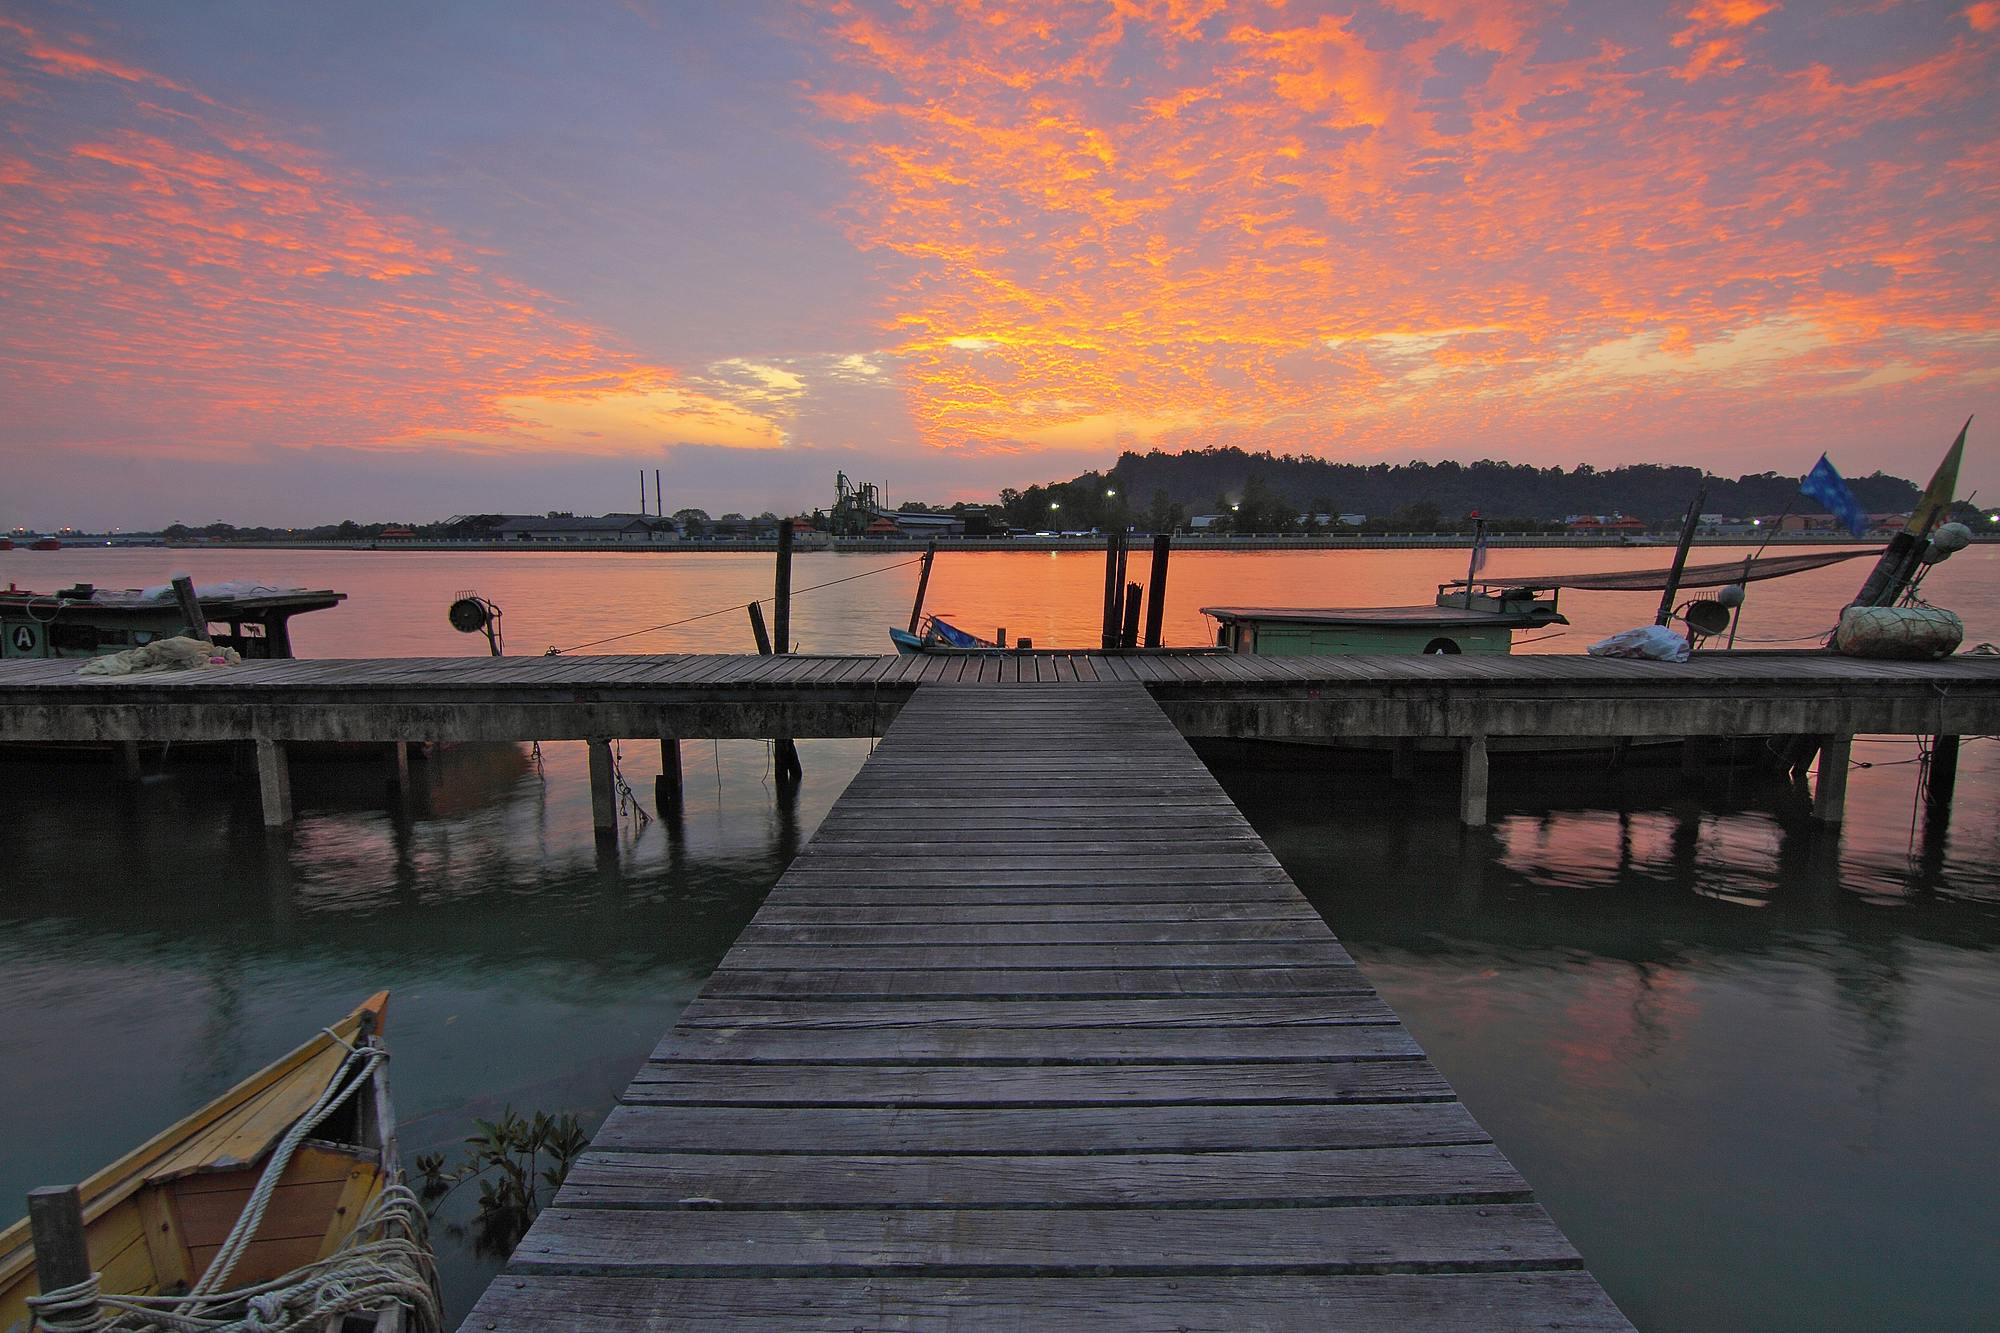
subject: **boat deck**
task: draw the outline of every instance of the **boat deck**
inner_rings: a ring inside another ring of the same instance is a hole
[[[1546,1213],[1145,691],[1131,682],[1010,688],[924,685],[911,700],[707,984],[652,1055],[464,1329],[602,1332],[691,1328],[1629,1328]]]

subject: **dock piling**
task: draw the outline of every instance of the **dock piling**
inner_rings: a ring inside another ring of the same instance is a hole
[[[46,1294],[90,1281],[93,1273],[84,1226],[78,1186],[32,1188],[27,1199],[38,1290]],[[60,1313],[72,1317],[80,1311],[66,1310]],[[44,1320],[59,1312],[44,1311]],[[84,1327],[64,1322],[61,1327]]]
[[[1119,643],[1120,650],[1129,652],[1137,648],[1143,589],[1138,583],[1128,583],[1125,587],[1122,628]]]
[[[593,738],[587,741],[589,765],[589,775],[592,803],[593,827],[600,834],[615,832],[617,825],[617,802],[609,740]]]
[[[1154,535],[1146,608],[1145,647],[1157,648],[1162,646],[1164,600],[1171,543],[1171,535],[1163,533]]]
[[[913,603],[907,632],[915,636],[918,632],[926,597],[928,584],[937,547],[936,538],[928,541],[922,556],[919,580]]]
[[[663,735],[660,742],[662,771],[655,783],[656,808],[672,829],[677,827],[684,810],[684,789],[680,739]]]
[[[793,533],[790,519],[780,522],[777,537],[772,628],[775,651],[779,654],[788,654],[792,651],[790,603],[793,541]]]
[[[1815,783],[1811,817],[1815,822],[1832,825],[1842,823],[1851,756],[1852,734],[1823,736],[1820,743],[1817,776]]]
[[[1949,810],[1953,800],[1960,747],[1960,737],[1956,735],[1939,735],[1934,738],[1926,779],[1925,795],[1927,804],[1934,809]]]
[[[1461,744],[1462,765],[1460,803],[1460,818],[1463,825],[1470,828],[1483,827],[1488,823],[1488,787],[1489,779],[1487,738],[1481,734],[1466,738]]]
[[[171,584],[180,609],[189,622],[189,636],[204,642],[212,642],[207,626],[207,620],[195,593],[190,575],[183,574],[172,577]]]
[[[264,823],[267,828],[285,828],[293,824],[293,807],[288,757],[283,743],[266,737],[257,737],[253,741]]]
[[[121,741],[118,745],[118,750],[121,780],[128,785],[138,783],[143,777],[140,746],[137,741]]]

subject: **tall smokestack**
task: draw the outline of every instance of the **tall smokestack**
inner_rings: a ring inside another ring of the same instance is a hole
[[[661,488],[661,471],[656,467],[654,479],[654,494],[655,512],[657,516],[664,517],[664,512]]]
[[[643,517],[647,512],[646,481],[643,468],[639,470],[640,478],[640,487],[641,509],[640,513]]]

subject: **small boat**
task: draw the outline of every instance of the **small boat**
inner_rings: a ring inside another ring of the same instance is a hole
[[[54,537],[42,537],[32,542],[29,549],[36,551],[54,551],[62,549],[60,539]]]
[[[440,1328],[440,1307],[423,1206],[403,1181],[381,1035],[387,992],[372,996],[344,1019],[86,1180],[78,1188],[88,1268],[96,1280],[42,1299],[29,1221],[0,1232],[0,1330],[26,1330],[33,1310],[49,1328],[101,1314],[104,1330],[246,1327],[423,1331]]]
[[[1003,644],[980,638],[933,615],[924,618],[917,634],[891,626],[888,632],[900,655],[940,650],[979,651],[996,653],[1008,651]]]
[[[191,629],[170,588],[109,590],[82,583],[49,595],[10,586],[0,593],[0,658],[87,658],[107,655],[187,633]],[[328,590],[288,589],[237,581],[196,589],[202,614],[209,624],[227,626],[226,632],[211,634],[216,646],[232,648],[245,659],[289,658],[293,655],[288,626],[292,616],[337,606],[346,595]]]
[[[0,552],[9,551],[13,550],[16,546],[11,537],[0,535]]]
[[[1234,652],[1273,656],[1328,654],[1410,654],[1509,653],[1513,631],[1569,624],[1552,603],[1529,596],[1480,596],[1474,605],[1447,602],[1441,592],[1438,605],[1355,608],[1202,607],[1202,613],[1218,621],[1217,645]]]

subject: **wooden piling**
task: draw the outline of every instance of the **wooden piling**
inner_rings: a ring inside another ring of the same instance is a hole
[[[207,620],[196,595],[190,577],[186,575],[175,575],[171,582],[180,609],[189,622],[189,636],[204,642],[212,642],[207,626]]]
[[[684,811],[684,791],[681,744],[677,737],[664,736],[660,739],[662,771],[656,782],[656,807],[663,818],[669,820],[670,826],[680,818]]]
[[[73,1185],[61,1187],[43,1187],[30,1190],[27,1197],[32,1245],[35,1258],[37,1289],[45,1294],[87,1282],[93,1275],[81,1209],[79,1188]]]
[[[410,789],[410,742],[399,740],[391,743],[391,769],[395,792],[400,797],[406,796]]]
[[[780,522],[777,541],[772,631],[775,651],[780,654],[788,654],[792,651],[790,602],[793,538],[792,522],[788,518]]]
[[[1119,629],[1119,600],[1122,583],[1119,574],[1119,562],[1120,534],[1112,533],[1106,537],[1106,558],[1100,639],[1100,650],[1108,652],[1115,650]]]
[[[617,825],[617,796],[614,783],[612,758],[609,739],[594,739],[587,740],[589,777],[592,802],[593,827],[599,833],[615,832]]]
[[[1467,827],[1484,827],[1488,821],[1488,748],[1486,736],[1480,735],[1466,738],[1461,744],[1462,765],[1460,803],[1460,822]]]
[[[1128,583],[1125,588],[1122,629],[1120,639],[1121,651],[1132,651],[1137,647],[1143,590],[1138,583]]]
[[[1941,735],[1934,738],[1927,775],[1925,792],[1926,804],[1937,810],[1949,810],[1953,800],[1960,747],[1960,737],[1953,735]]]
[[[802,778],[802,767],[797,754],[795,742],[792,738],[774,738],[776,770],[781,780],[796,781]],[[753,602],[749,607],[749,616],[760,656],[773,655],[772,641],[766,630],[760,605]]]
[[[293,823],[293,808],[288,759],[283,742],[258,736],[253,741],[264,823],[267,828],[287,828]]]
[[[140,747],[137,741],[121,741],[118,745],[118,750],[121,780],[127,784],[137,784],[143,776]]]
[[[760,603],[752,602],[748,608],[748,614],[759,656],[767,656],[772,654],[772,645]]]
[[[1157,648],[1162,646],[1164,600],[1171,543],[1171,535],[1162,533],[1154,535],[1146,609],[1145,647]]]
[[[908,632],[913,635],[917,634],[926,598],[928,584],[936,551],[936,540],[932,539],[927,542],[922,558],[919,581],[915,595],[908,625]]]
[[[1824,736],[1820,741],[1818,766],[1811,817],[1816,823],[1833,824],[1842,823],[1851,756],[1852,734]]]

